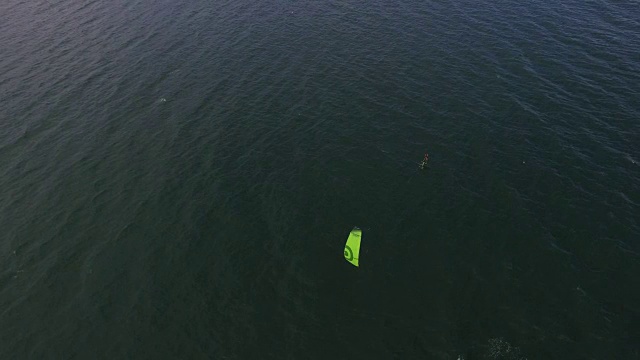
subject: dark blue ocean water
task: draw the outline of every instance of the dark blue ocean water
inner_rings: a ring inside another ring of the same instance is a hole
[[[0,4],[0,358],[12,359],[640,359],[640,7],[636,1],[483,1],[263,1],[139,0],[91,1],[3,0]],[[344,241],[354,224],[364,229],[359,269],[343,260]],[[429,168],[420,172],[417,165],[426,150],[430,156]]]

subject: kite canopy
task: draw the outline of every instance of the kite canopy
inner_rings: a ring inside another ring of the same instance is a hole
[[[344,250],[344,256],[346,260],[355,266],[359,268],[359,257],[361,237],[362,232],[359,228],[355,227],[350,233],[346,242]]]

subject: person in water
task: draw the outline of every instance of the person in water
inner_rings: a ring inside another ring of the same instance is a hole
[[[427,165],[428,161],[428,153],[425,153],[424,157],[419,166],[421,170],[422,169],[425,169]]]

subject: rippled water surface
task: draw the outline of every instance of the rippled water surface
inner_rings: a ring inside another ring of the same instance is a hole
[[[142,0],[88,1],[7,0],[0,2],[0,357],[10,359],[39,358],[376,359],[640,359],[640,9],[635,1],[450,0],[436,1],[230,1]],[[354,224],[364,229],[359,269],[343,260],[344,241]],[[429,168],[421,172],[417,166],[426,150],[430,156]]]

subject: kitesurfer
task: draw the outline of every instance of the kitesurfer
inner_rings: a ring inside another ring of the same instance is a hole
[[[424,157],[419,166],[421,170],[425,169],[427,165],[428,161],[428,153],[426,153],[425,152]]]

